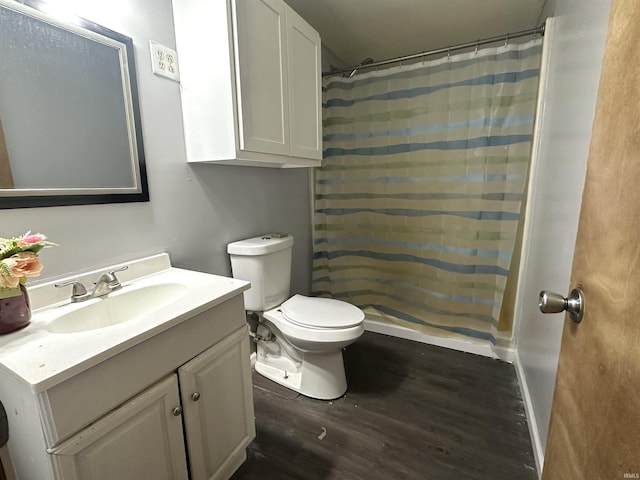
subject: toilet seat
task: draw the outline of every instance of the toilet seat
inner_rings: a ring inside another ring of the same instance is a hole
[[[277,329],[276,336],[278,335],[277,331],[281,332],[287,340],[303,351],[312,350],[317,351],[324,350],[327,345],[333,345],[344,342],[351,343],[361,336],[364,331],[364,320],[351,327],[343,328],[331,328],[313,327],[306,325],[300,325],[291,321],[285,317],[280,307],[277,307],[271,310],[263,312],[261,316],[263,320],[269,322]]]
[[[357,307],[346,302],[329,298],[307,297],[302,295],[296,294],[281,305],[280,310],[284,318],[288,321],[298,326],[316,329],[345,329],[357,326],[361,324],[364,318],[364,313]]]
[[[357,307],[342,301],[331,299],[295,295],[279,307],[263,312],[262,316],[273,324],[279,330],[302,350],[323,348],[321,344],[334,344],[338,342],[353,341],[364,333],[364,313]]]

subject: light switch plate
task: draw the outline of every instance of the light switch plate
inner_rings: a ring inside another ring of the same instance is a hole
[[[163,45],[153,41],[150,41],[150,47],[152,66],[152,72],[156,75],[162,76],[170,79],[179,82],[179,73],[177,52]]]

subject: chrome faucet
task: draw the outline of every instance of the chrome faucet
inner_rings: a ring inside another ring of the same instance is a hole
[[[126,270],[129,266],[124,266],[101,275],[92,291],[88,292],[84,285],[78,280],[55,284],[54,286],[59,288],[66,286],[73,285],[71,300],[72,303],[82,302],[89,299],[104,296],[123,287],[115,275],[116,272]]]

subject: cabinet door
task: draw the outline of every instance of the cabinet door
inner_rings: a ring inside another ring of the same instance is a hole
[[[239,143],[240,149],[254,152],[285,155],[289,155],[288,90],[286,72],[287,59],[286,40],[286,5],[280,0],[237,0],[234,2],[236,29],[236,77],[239,124]]]
[[[255,436],[255,424],[253,404],[248,337],[246,327],[242,328],[180,368],[178,372],[184,409],[184,419],[192,480],[216,479],[228,479],[246,458],[246,448]]]
[[[290,8],[287,13],[288,84],[289,88],[290,132],[291,156],[315,159],[322,159],[321,86],[321,40],[319,34],[297,14]]]
[[[172,480],[188,478],[181,416],[174,416],[173,408],[180,406],[177,378],[175,374],[148,389],[87,428],[49,451],[57,478],[67,480],[112,480],[116,479],[157,480]]]

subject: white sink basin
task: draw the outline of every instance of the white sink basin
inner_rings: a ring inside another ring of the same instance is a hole
[[[28,288],[32,312],[31,324],[23,329],[0,337],[0,367],[28,384],[33,393],[43,392],[146,341],[196,319],[203,319],[213,307],[230,308],[223,306],[227,301],[236,302],[239,295],[250,287],[249,283],[241,280],[172,267],[166,252],[126,262],[129,268],[117,274],[123,288],[102,297],[76,303],[70,303],[71,288],[56,288],[54,284],[78,281],[89,286],[107,271],[119,269],[123,264],[107,265],[91,271],[71,275]]]
[[[187,287],[179,283],[162,283],[135,288],[129,286],[108,295],[76,304],[76,308],[53,319],[45,327],[50,333],[73,333],[105,328],[125,322],[129,322],[154,313],[181,298],[187,293]]]

